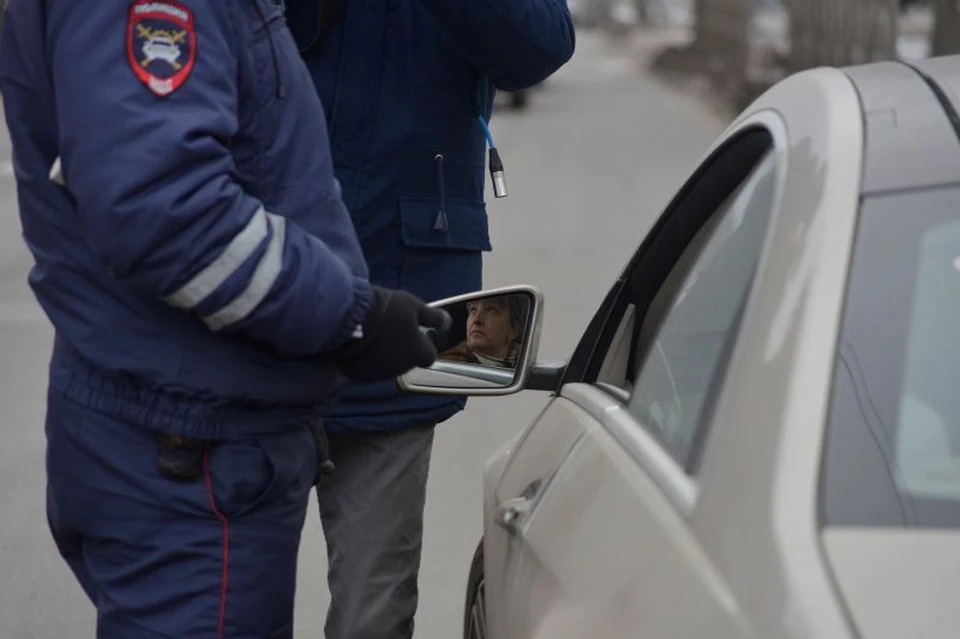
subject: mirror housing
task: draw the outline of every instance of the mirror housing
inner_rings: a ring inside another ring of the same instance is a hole
[[[467,294],[432,302],[430,306],[445,309],[453,319],[453,325],[447,335],[434,337],[439,340],[440,357],[430,368],[416,368],[397,378],[397,384],[402,392],[439,395],[478,396],[499,396],[513,394],[525,388],[536,360],[542,323],[543,296],[538,288],[527,285],[517,285]]]

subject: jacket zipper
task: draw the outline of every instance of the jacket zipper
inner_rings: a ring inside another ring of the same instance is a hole
[[[433,229],[434,231],[447,232],[449,227],[446,211],[445,177],[444,172],[444,158],[442,154],[438,154],[434,157],[437,164],[438,196],[438,202],[439,206]]]

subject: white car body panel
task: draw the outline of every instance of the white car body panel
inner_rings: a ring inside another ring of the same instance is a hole
[[[815,515],[817,476],[828,384],[810,385],[801,393],[784,382],[785,376],[814,374],[828,381],[845,285],[835,274],[846,270],[857,208],[863,131],[858,99],[851,82],[841,71],[825,69],[803,73],[776,86],[743,114],[714,146],[747,126],[765,126],[774,134],[783,167],[779,209],[741,330],[760,337],[738,347],[728,376],[733,380],[717,415],[702,477],[690,478],[635,422],[620,404],[594,387],[565,388],[516,446],[502,476],[489,472],[485,533],[488,636],[497,639],[549,637],[764,639],[848,639],[850,631],[822,556]],[[494,522],[498,505],[515,498],[537,477],[546,483],[512,536]]]

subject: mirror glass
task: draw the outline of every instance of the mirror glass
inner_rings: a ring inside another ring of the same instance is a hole
[[[468,300],[440,305],[451,315],[453,322],[449,332],[437,340],[441,357],[430,369],[416,369],[405,376],[409,383],[421,386],[465,388],[503,388],[511,386],[517,378],[517,368],[528,334],[533,302],[533,297],[524,291],[484,296],[470,296]]]

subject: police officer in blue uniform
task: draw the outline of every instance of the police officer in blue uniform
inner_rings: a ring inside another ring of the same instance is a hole
[[[576,44],[572,20],[564,0],[285,0],[287,17],[326,110],[335,169],[375,284],[406,290],[427,302],[481,289],[482,253],[491,249],[484,196],[486,171],[492,171],[496,195],[505,195],[502,169],[511,162],[494,150],[488,127],[495,91],[520,91],[540,83],[571,58]],[[418,579],[427,477],[435,424],[449,419],[465,406],[461,398],[398,394],[394,383],[356,385],[344,392],[327,422],[335,471],[319,488],[320,511],[328,549],[331,602],[326,624],[326,639],[401,639],[411,637],[418,600]]]
[[[59,550],[98,609],[98,637],[109,639],[152,637],[258,639],[292,637],[296,563],[305,510],[323,453],[318,423],[344,379],[376,383],[435,360],[437,351],[420,327],[442,328],[449,318],[410,295],[373,286],[333,170],[322,106],[275,0],[16,0],[8,5],[0,47],[0,87],[12,143],[24,236],[36,261],[28,280],[55,329],[46,420],[49,524]]]

